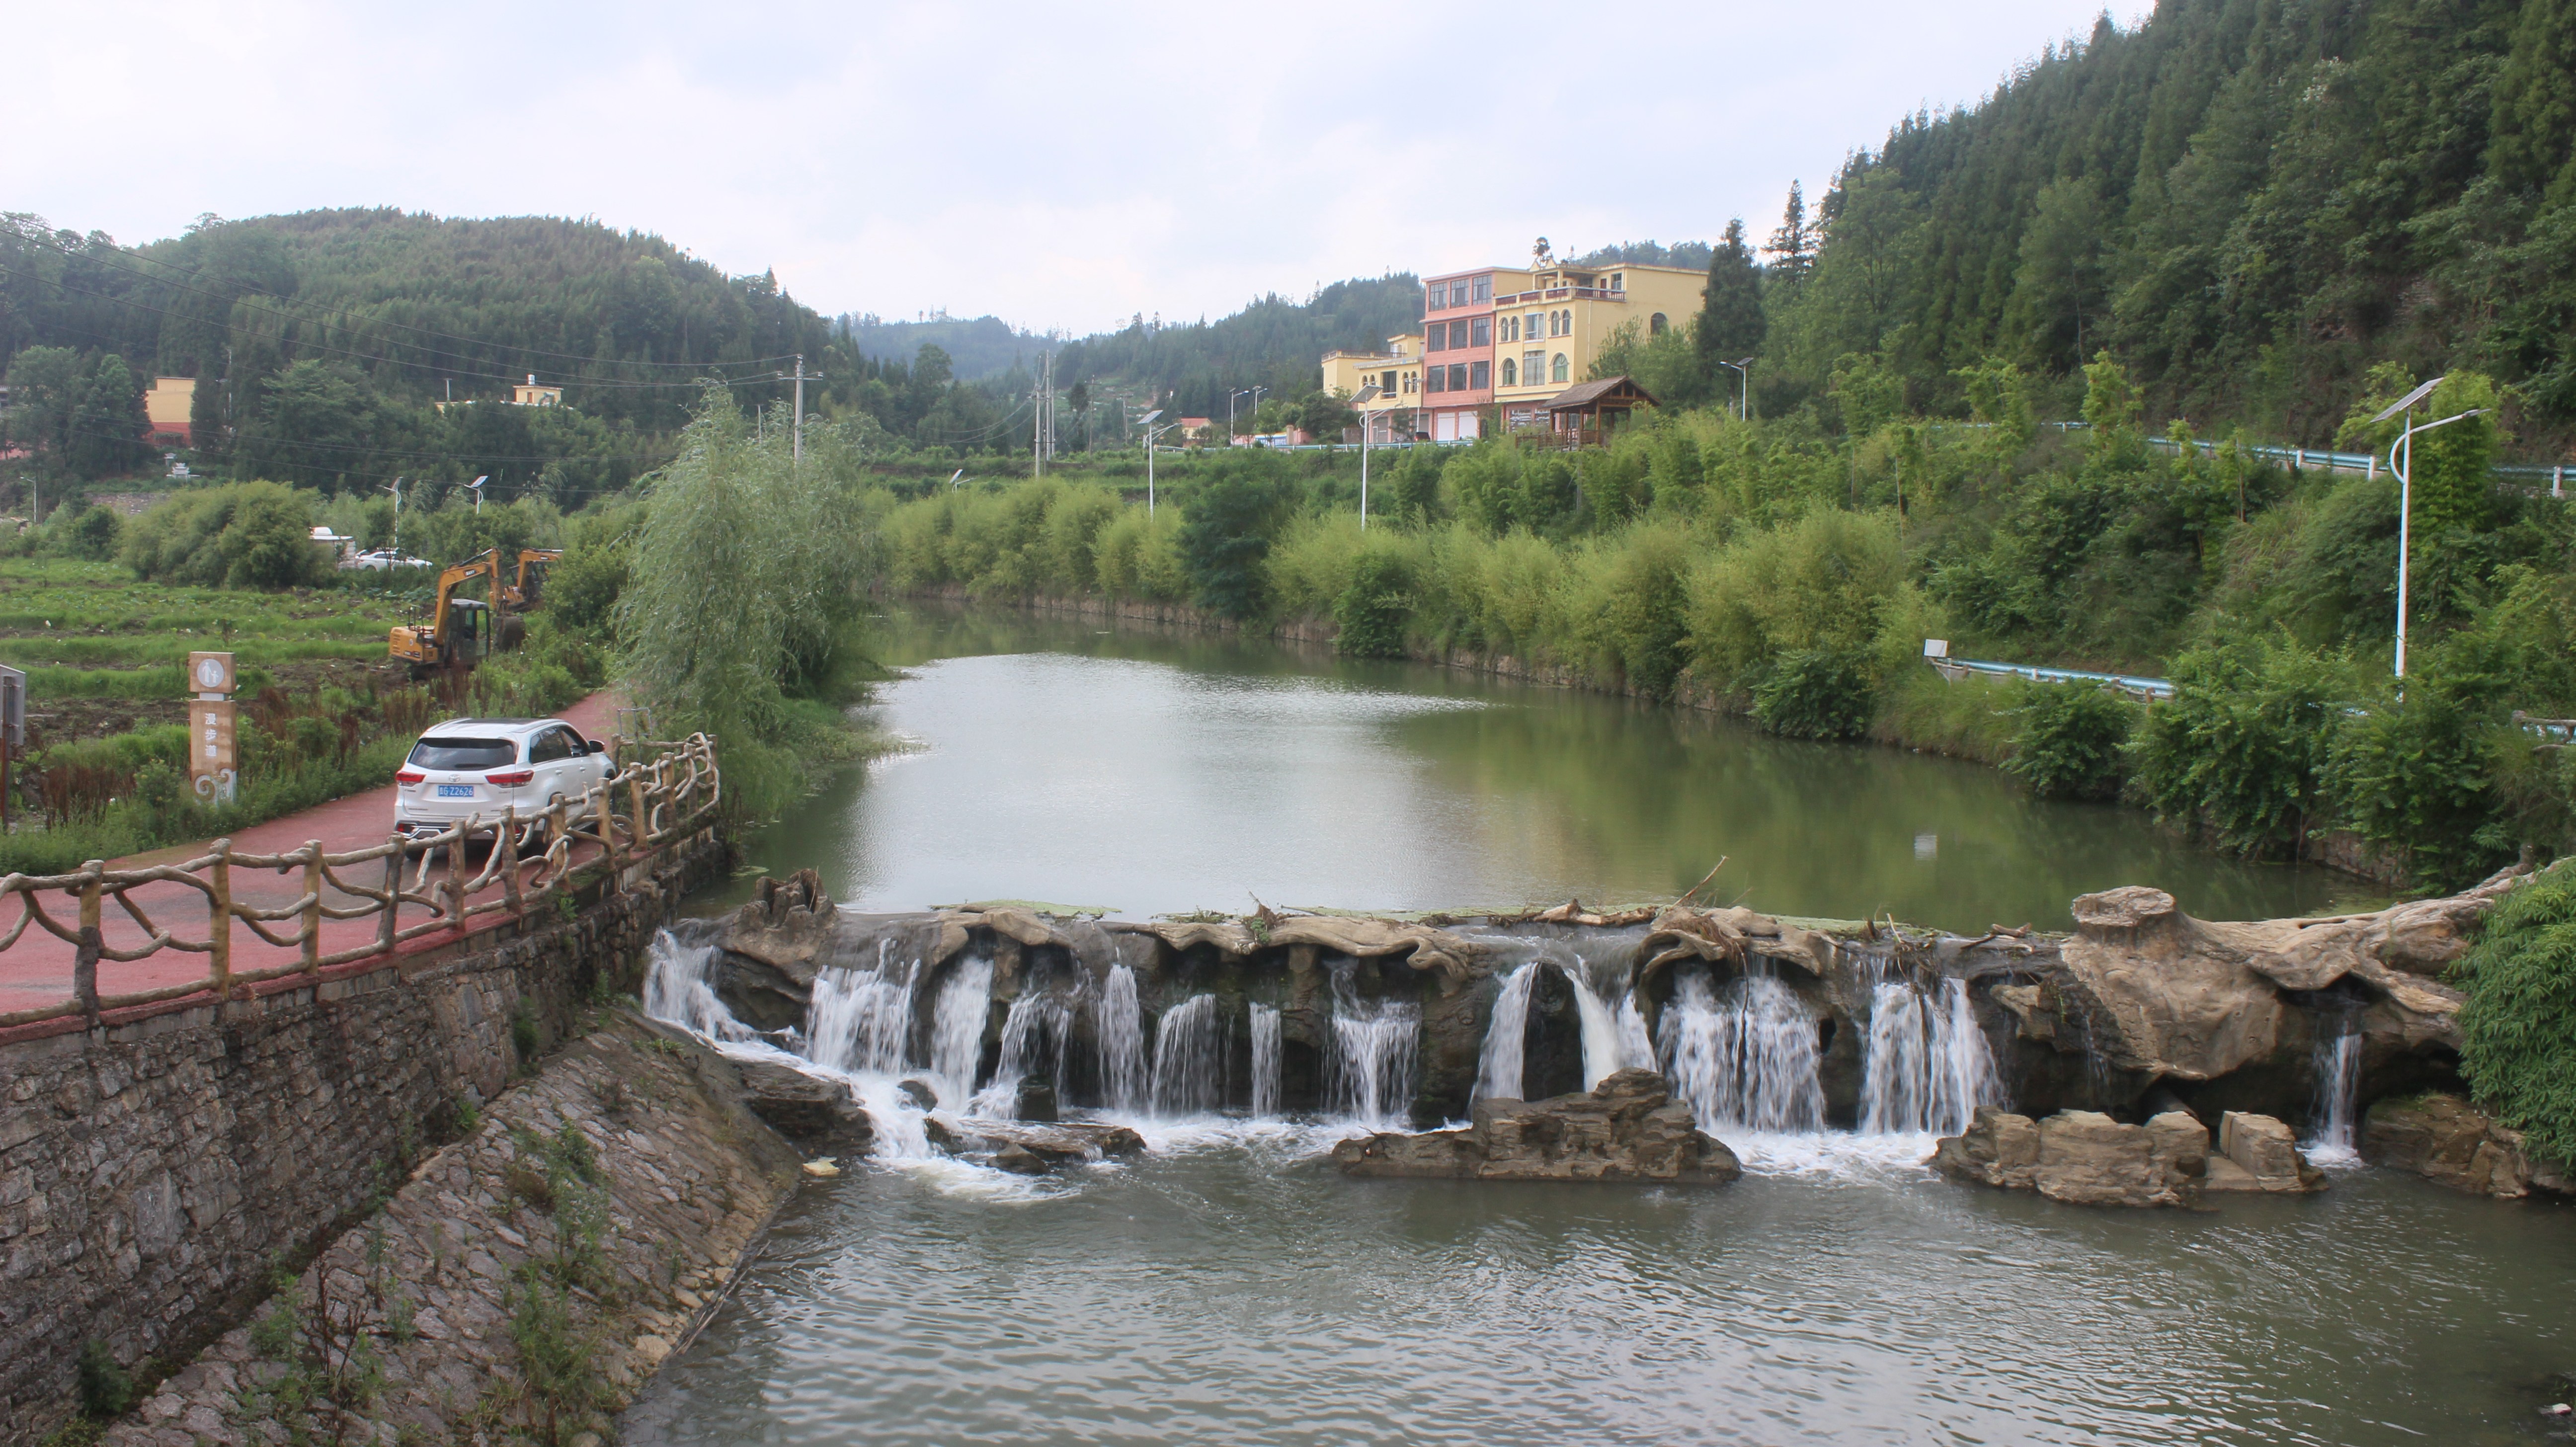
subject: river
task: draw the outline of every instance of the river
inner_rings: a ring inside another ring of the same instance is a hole
[[[620,1423],[630,1444],[939,1442],[1252,1443],[2375,1443],[2540,1441],[2551,1373],[2576,1368],[2576,1220],[2562,1204],[2469,1199],[2394,1173],[2347,1166],[2314,1198],[2230,1198],[2210,1212],[2088,1210],[1938,1180],[1918,1164],[1925,1141],[1836,1134],[1754,1144],[1742,1181],[1701,1189],[1347,1181],[1322,1160],[1334,1122],[1142,1118],[1151,1153],[1034,1182],[930,1155],[867,1162],[796,1197],[733,1297]],[[1994,772],[1895,750],[1782,744],[1719,721],[1444,673],[1200,636],[1097,631],[1085,623],[955,612],[908,616],[888,631],[909,676],[886,691],[880,721],[920,746],[839,780],[752,844],[773,871],[813,865],[840,901],[890,909],[1008,896],[1153,912],[1274,902],[1397,908],[1678,894],[1725,854],[1725,894],[1767,910],[1847,917],[1875,910],[1954,928],[2062,920],[2071,893],[2131,881],[2164,885],[2200,914],[2273,914],[2326,903],[2343,887],[2315,871],[2257,868],[2192,852],[2120,809],[2031,803]]]
[[[1973,933],[1997,924],[2065,928],[2074,895],[2124,884],[2156,884],[2201,918],[2264,918],[2339,906],[2361,888],[2326,869],[2251,864],[2198,849],[2123,806],[2034,800],[1994,768],[1889,747],[1785,741],[1711,715],[1420,665],[1339,660],[1327,649],[1005,611],[923,607],[884,620],[883,653],[907,675],[883,689],[874,722],[918,747],[843,773],[746,844],[749,859],[779,874],[814,866],[836,901],[881,910],[1010,898],[1139,915],[1286,905],[1405,911],[1674,898],[1726,861],[1703,896],[1781,914],[1846,919],[1877,915]]]

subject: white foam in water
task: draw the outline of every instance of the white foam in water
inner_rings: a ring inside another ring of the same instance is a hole
[[[1473,1098],[1524,1099],[1524,1059],[1528,1009],[1541,965],[1529,961],[1510,971],[1496,1000],[1480,1052],[1478,1080]]]
[[[1704,1132],[1729,1129],[1779,1134],[1823,1131],[1824,1099],[1817,1072],[1817,1031],[1790,989],[1768,976],[1746,976],[1730,982],[1722,996],[1712,988],[1704,970],[1691,969],[1678,978],[1673,999],[1665,1006],[1658,1031],[1664,1070],[1676,1093],[1691,1106]]]
[[[1956,1135],[1968,1128],[1977,1105],[2001,1103],[2003,1094],[1986,1039],[1976,1023],[1963,980],[1945,979],[1937,1001],[1899,980],[1875,986],[1867,1038],[1861,1129],[1862,1135]]]
[[[1102,1087],[1109,1110],[1134,1113],[1146,1104],[1147,1077],[1139,999],[1133,971],[1123,963],[1112,968],[1095,1009],[1095,1033],[1099,1044]]]
[[[1214,1112],[1222,1107],[1224,1084],[1223,1033],[1215,994],[1199,994],[1166,1012],[1158,1023],[1150,1089],[1151,1108],[1159,1116],[1184,1116]]]
[[[1282,1083],[1281,1024],[1278,1008],[1253,1001],[1250,1005],[1251,1075],[1251,1114],[1256,1118],[1270,1117],[1278,1114]]]
[[[1589,1091],[1624,1065],[1620,1030],[1610,1007],[1593,987],[1587,969],[1578,958],[1557,965],[1573,990],[1577,1009],[1584,1062],[1583,1088]]]
[[[2362,1163],[2355,1146],[2354,1116],[2360,1075],[2362,1037],[2357,1028],[2317,1041],[2312,1058],[2316,1078],[2318,1103],[2313,1136],[2301,1147],[2314,1165],[2342,1167]]]

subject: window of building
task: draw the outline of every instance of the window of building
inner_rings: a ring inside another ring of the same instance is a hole
[[[1504,358],[1500,364],[1500,384],[1504,387],[1516,386],[1516,362],[1510,358]]]
[[[1557,383],[1566,383],[1569,379],[1569,360],[1567,354],[1561,352],[1554,354],[1551,368],[1552,380]]]
[[[1492,341],[1490,319],[1486,317],[1476,317],[1470,323],[1470,347],[1481,348],[1490,346]]]
[[[1430,323],[1427,329],[1426,351],[1448,350],[1447,331],[1447,323]]]
[[[1544,381],[1545,353],[1540,351],[1524,352],[1522,359],[1521,374],[1524,385],[1536,385]]]
[[[1489,275],[1474,278],[1472,285],[1472,300],[1479,303],[1490,301],[1492,294],[1492,279]]]
[[[1651,315],[1649,331],[1651,335],[1659,336],[1664,334],[1670,329],[1667,315],[1659,312]]]
[[[1544,319],[1542,313],[1529,313],[1525,319],[1524,340],[1537,340],[1544,334]]]
[[[1419,373],[1407,372],[1404,378],[1403,390],[1408,394],[1416,392],[1419,386]]]
[[[1624,274],[1614,274],[1610,279],[1610,289],[1614,291],[1624,291]]]
[[[1491,385],[1490,362],[1479,360],[1469,364],[1469,375],[1468,390],[1485,390]]]
[[[1462,362],[1447,366],[1447,377],[1448,389],[1452,391],[1464,391],[1469,389],[1468,366]]]
[[[1381,393],[1394,393],[1397,389],[1397,372],[1390,370],[1382,374],[1379,384]]]
[[[1437,366],[1426,368],[1426,391],[1430,393],[1440,393],[1445,391],[1445,368]]]

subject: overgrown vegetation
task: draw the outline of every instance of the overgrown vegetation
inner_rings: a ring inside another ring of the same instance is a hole
[[[2561,863],[2506,896],[2487,920],[2479,940],[2453,970],[2467,997],[2460,1013],[2463,1072],[2479,1099],[2527,1134],[2534,1151],[2562,1165],[2576,1164],[2576,864]]]

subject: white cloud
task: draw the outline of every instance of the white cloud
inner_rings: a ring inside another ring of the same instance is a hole
[[[1350,7],[810,5],[727,12],[668,4],[536,7],[470,2],[421,11],[315,3],[52,5],[0,0],[0,30],[27,56],[0,97],[0,206],[133,242],[176,233],[201,211],[237,216],[343,205],[391,205],[452,215],[561,213],[659,233],[733,272],[773,269],[795,295],[827,311],[996,313],[1030,326],[1092,331],[1138,311],[1184,319],[1344,277],[1517,259],[1539,233],[1566,247],[1711,238],[1732,214],[1767,233],[1793,177],[1816,193],[1852,148],[1876,145],[1901,113],[1973,101],[2043,46],[2089,28],[2100,0],[1992,0],[1931,6],[1870,0],[1823,6],[1645,3],[1598,12],[1517,3]]]

